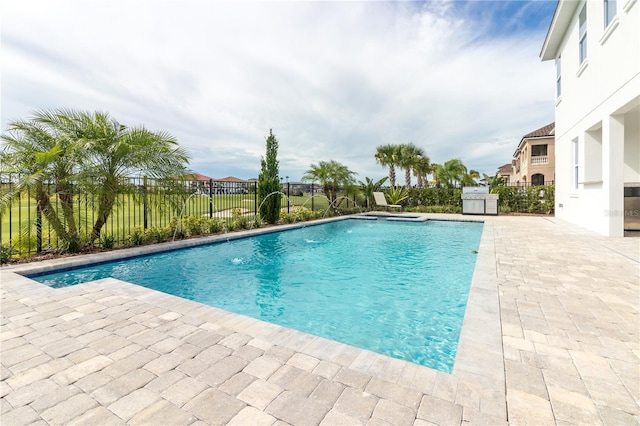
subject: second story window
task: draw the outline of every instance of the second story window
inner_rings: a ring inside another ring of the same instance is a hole
[[[555,60],[556,70],[556,96],[558,99],[561,95],[561,57],[559,57]]]
[[[604,26],[606,29],[616,15],[617,11],[616,0],[604,0]]]
[[[579,63],[582,64],[587,57],[587,4],[585,3],[579,15]]]
[[[547,154],[547,144],[542,144],[544,145],[532,145],[531,150],[531,155],[534,156],[546,156]]]
[[[548,144],[544,144],[542,145],[531,145],[531,156],[530,163],[532,166],[539,165],[547,165],[549,161],[547,154],[547,150]]]

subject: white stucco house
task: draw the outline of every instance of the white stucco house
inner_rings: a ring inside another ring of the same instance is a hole
[[[640,2],[632,0],[559,0],[540,54],[542,61],[556,61],[556,78],[555,128],[556,198],[555,215],[560,218],[608,236],[623,236],[626,224],[624,199],[625,189],[640,187]],[[627,216],[635,214],[628,210]]]

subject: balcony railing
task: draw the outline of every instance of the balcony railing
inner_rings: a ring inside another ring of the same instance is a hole
[[[550,163],[547,155],[542,155],[544,156],[532,156],[531,159],[530,164],[533,165],[542,165]]]

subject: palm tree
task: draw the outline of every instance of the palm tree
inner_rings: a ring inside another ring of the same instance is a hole
[[[71,115],[79,124],[79,135],[83,143],[82,146],[86,153],[87,163],[84,167],[83,176],[93,178],[85,180],[98,195],[98,210],[90,239],[91,243],[100,237],[100,232],[112,211],[117,195],[120,191],[126,177],[139,174],[158,179],[168,179],[185,174],[189,158],[187,151],[178,146],[177,140],[167,132],[162,131],[152,132],[141,126],[130,128],[121,124],[107,113],[101,112],[76,112]]]
[[[483,176],[485,180],[490,187],[500,186],[504,186],[506,183],[505,179],[498,173],[496,173],[493,177],[483,173]]]
[[[403,144],[399,146],[399,160],[398,162],[401,167],[405,169],[405,188],[411,188],[411,172],[420,159],[420,158],[424,157],[424,153],[423,149],[415,146],[412,142],[407,144]]]
[[[329,201],[331,206],[336,207],[335,202],[337,198],[338,191],[340,187],[345,187],[354,184],[354,172],[348,169],[348,167],[334,160],[328,161],[320,161],[317,165],[311,164],[310,169],[306,171],[302,178],[303,181],[319,181],[325,195]]]
[[[398,145],[387,144],[376,147],[375,161],[384,167],[389,167],[389,181],[391,187],[395,187],[396,176],[395,173],[395,166],[399,165],[399,149]]]
[[[432,170],[429,157],[422,155],[413,166],[413,172],[417,179],[417,184],[418,188],[425,188],[426,177]]]
[[[318,165],[312,164],[310,165],[310,169],[305,172],[301,179],[304,183],[306,181],[313,182],[318,181],[321,186],[324,193],[327,199],[330,200],[329,171],[329,167],[327,162],[320,161]]]
[[[60,109],[49,112],[38,112],[30,121],[17,121],[9,125],[10,134],[1,136],[5,144],[3,150],[13,168],[24,172],[16,188],[34,188],[37,194],[38,206],[59,236],[68,242],[79,241],[79,233],[73,210],[73,185],[77,185],[97,195],[97,215],[88,239],[90,243],[99,238],[101,230],[112,211],[117,195],[123,187],[124,178],[137,174],[158,178],[172,178],[185,174],[188,156],[185,150],[179,147],[174,137],[165,132],[152,132],[141,126],[129,128],[121,124],[104,112],[94,113]],[[45,181],[55,181],[55,192],[61,203],[63,215],[62,221],[52,209],[49,199],[51,194],[42,189]]]
[[[31,190],[36,200],[37,217],[36,226],[41,226],[40,218],[43,214],[58,237],[68,246],[79,239],[76,218],[73,212],[73,200],[72,187],[78,171],[79,158],[76,140],[45,123],[48,112],[36,112],[31,120],[19,120],[8,123],[8,132],[2,136],[3,145],[2,149],[3,165],[6,171],[18,173],[19,179],[9,192],[3,194],[2,201],[3,208],[10,203],[12,198],[26,190]],[[61,212],[50,202],[53,195],[57,195],[60,202]]]
[[[443,165],[434,165],[434,174],[437,182],[443,184],[447,187],[455,187],[462,181],[465,174],[467,174],[467,167],[458,159],[447,160]]]
[[[366,200],[367,207],[373,206],[373,193],[379,191],[383,184],[387,181],[388,177],[384,177],[379,180],[375,183],[370,177],[365,177],[366,183],[358,180],[359,188]]]
[[[477,184],[478,183],[474,180],[480,178],[480,174],[478,171],[471,169],[467,174],[466,172],[462,178],[461,183],[464,186],[476,186]]]

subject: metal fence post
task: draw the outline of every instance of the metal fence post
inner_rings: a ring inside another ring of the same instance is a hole
[[[36,250],[37,254],[42,252],[42,212],[38,202],[38,204],[36,207],[36,239],[37,243]]]
[[[258,214],[258,193],[257,191],[258,181],[255,181],[254,184],[254,216],[257,216]]]
[[[287,182],[287,213],[290,213],[290,184],[291,183]]]
[[[147,188],[147,178],[145,175],[143,178],[143,228],[146,229],[148,228],[148,209]]]
[[[210,219],[213,218],[213,179],[209,179],[209,217]]]

